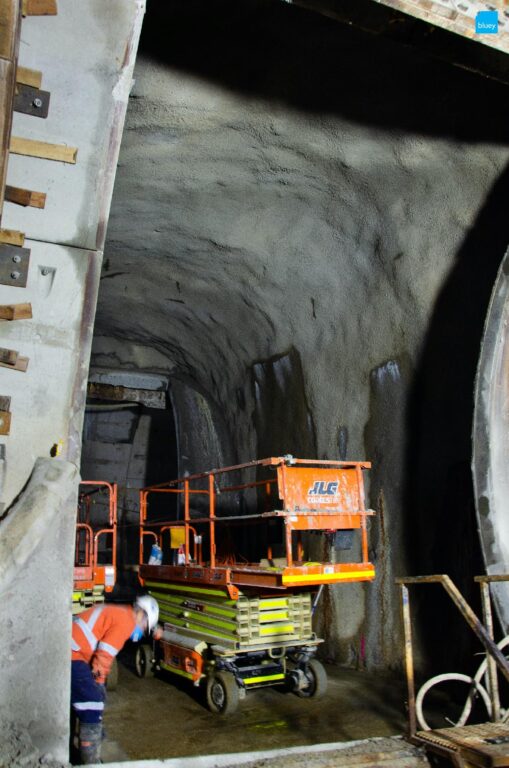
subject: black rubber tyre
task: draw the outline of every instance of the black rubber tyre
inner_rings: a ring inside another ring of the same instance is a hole
[[[154,675],[153,660],[153,652],[152,647],[146,644],[141,644],[136,648],[135,659],[135,668],[137,676],[141,678],[150,677]]]
[[[303,689],[296,691],[297,695],[302,698],[312,698],[319,699],[326,693],[327,687],[327,676],[323,666],[317,659],[311,659],[307,666],[306,676],[310,683]]]
[[[109,691],[113,691],[117,688],[118,682],[118,663],[116,658],[114,658],[112,666],[106,682],[106,689]]]
[[[239,702],[239,689],[234,676],[231,672],[225,671],[221,671],[207,677],[206,694],[207,706],[211,712],[224,716],[232,714],[237,709]]]

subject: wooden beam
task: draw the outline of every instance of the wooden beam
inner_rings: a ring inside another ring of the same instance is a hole
[[[5,229],[0,229],[0,242],[8,245],[19,246],[24,246],[25,237],[24,233],[18,231]]]
[[[149,407],[162,409],[166,408],[166,392],[162,391],[126,387],[118,385],[113,385],[95,382],[89,382],[87,388],[87,398],[130,403],[141,403]]]
[[[11,153],[51,160],[75,164],[78,149],[64,145],[50,143],[24,138],[11,136],[10,149]]]
[[[9,435],[10,431],[11,421],[11,413],[7,411],[0,411],[0,435]]]
[[[22,84],[33,87],[33,88],[40,89],[42,84],[42,72],[28,68],[22,67],[18,65],[16,72],[16,82]]]
[[[32,308],[31,303],[17,303],[19,304],[5,305],[0,305],[0,319],[3,320],[9,321],[25,319],[32,319]]]
[[[10,365],[14,365],[19,357],[19,352],[5,348],[0,347],[0,362]]]
[[[40,209],[45,208],[46,198],[46,194],[44,193],[7,185],[5,189],[5,200],[12,203],[23,206],[28,206]]]
[[[22,16],[57,15],[57,4],[56,0],[22,0]]]
[[[25,372],[27,369],[29,361],[29,358],[21,356],[18,356],[15,364],[9,364],[0,362],[0,367],[6,368],[23,372]]]
[[[15,57],[17,30],[19,18],[19,0],[0,0],[0,57],[12,61]]]

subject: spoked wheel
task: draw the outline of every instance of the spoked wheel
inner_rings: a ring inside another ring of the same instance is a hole
[[[135,666],[137,677],[144,678],[153,676],[154,672],[153,667],[153,651],[151,646],[144,644],[137,646],[135,658]]]
[[[116,658],[114,658],[106,683],[106,689],[109,691],[113,691],[117,688],[118,680],[118,663]]]
[[[237,709],[239,701],[239,689],[234,676],[231,672],[221,671],[207,677],[206,694],[207,705],[211,712],[222,715],[227,715],[231,714]]]
[[[323,666],[317,659],[311,659],[308,663],[305,675],[308,682],[306,686],[296,691],[298,696],[304,698],[312,698],[319,699],[324,695],[327,689],[327,676]]]

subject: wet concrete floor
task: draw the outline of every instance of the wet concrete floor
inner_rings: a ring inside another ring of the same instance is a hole
[[[261,750],[368,738],[374,736],[389,736],[403,733],[405,729],[404,699],[405,691],[402,683],[326,664],[329,683],[327,694],[320,701],[304,700],[275,688],[252,690],[240,704],[237,712],[226,718],[212,714],[205,707],[203,691],[169,674],[162,677],[139,679],[129,667],[120,664],[118,688],[109,693],[105,718],[107,737],[103,747],[103,760],[166,758]]]

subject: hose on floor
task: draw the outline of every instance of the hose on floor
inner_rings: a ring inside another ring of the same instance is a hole
[[[416,697],[416,714],[418,722],[422,730],[431,730],[431,726],[427,722],[423,713],[424,698],[433,687],[441,683],[458,681],[470,684],[470,689],[461,714],[458,720],[454,722],[446,718],[453,726],[464,726],[470,716],[473,704],[479,694],[482,699],[490,718],[491,716],[491,700],[488,692],[487,669],[487,658],[485,657],[473,677],[459,673],[447,673],[438,675],[431,678],[422,685]],[[509,635],[507,635],[496,644],[501,651],[509,644]],[[502,710],[502,722],[506,722],[509,717],[509,711]]]

